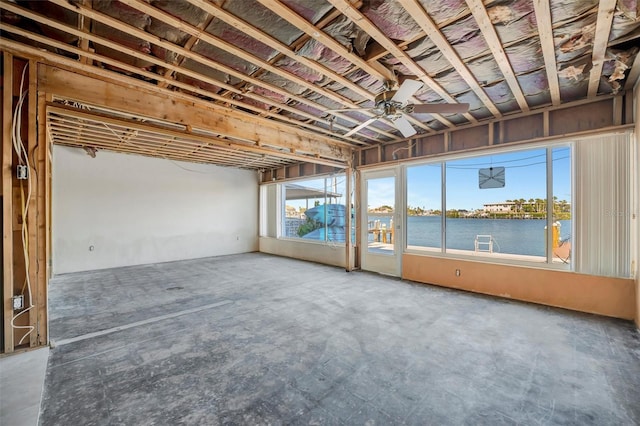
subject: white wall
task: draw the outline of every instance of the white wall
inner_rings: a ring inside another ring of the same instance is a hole
[[[346,249],[344,244],[337,244],[333,245],[292,239],[282,239],[266,237],[259,238],[259,250],[260,252],[309,261],[346,268]],[[352,257],[354,256],[352,251]]]
[[[52,200],[53,268],[55,274],[86,270],[196,258],[254,251],[258,250],[258,184],[255,172],[193,163],[178,163],[167,160],[99,151],[93,159],[82,150],[55,145],[53,152]]]

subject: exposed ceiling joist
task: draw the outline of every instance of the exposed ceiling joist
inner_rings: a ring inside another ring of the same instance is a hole
[[[311,154],[324,155],[319,151],[325,151],[325,154],[332,153],[333,149],[325,150],[330,145],[322,144],[317,144],[312,148],[309,142],[311,139],[319,140],[320,136],[309,134],[307,137],[307,149],[298,145],[306,138],[296,137],[292,138],[286,133],[279,132],[275,135],[267,130],[267,127],[259,126],[255,127],[250,122],[243,126],[244,121],[229,117],[225,117],[226,111],[222,110],[216,121],[220,124],[225,121],[229,120],[225,127],[232,133],[226,136],[235,137],[239,137],[245,133],[241,131],[241,127],[254,127],[256,130],[253,137],[260,141],[262,137],[265,140],[279,141],[278,143],[285,147],[288,143],[288,139],[293,145],[287,148],[296,149],[301,149],[303,152],[316,151]],[[21,30],[0,23],[0,29],[15,31],[21,34]],[[87,57],[96,60],[105,59],[90,53],[86,53]],[[61,48],[69,48],[62,45]],[[267,136],[268,132],[272,135]],[[44,42],[47,40],[40,40]],[[337,148],[340,150],[343,148]]]
[[[383,81],[392,82],[397,82],[397,77],[392,71],[375,61],[366,61],[347,49],[341,44],[310,23],[283,4],[278,0],[257,0],[266,7],[284,17],[293,25],[330,49],[345,58],[371,75],[375,76]],[[366,121],[367,125],[359,125],[347,132],[344,136],[348,137],[366,128],[372,129],[370,126],[377,120],[372,118]],[[415,125],[429,132],[433,132],[429,127],[410,116],[409,120]],[[449,122],[442,120],[445,125],[449,125]],[[385,119],[388,125],[392,125],[389,121]]]
[[[214,99],[252,110],[252,106],[237,100],[225,98],[198,88],[190,86],[165,76],[157,76],[153,74],[94,53],[81,51],[73,46],[67,45],[45,37],[31,34],[23,30],[0,23],[0,28],[26,37],[30,37],[44,44],[48,44],[59,49],[75,53],[82,57],[90,58],[100,63],[111,64],[115,67],[121,68],[135,74],[142,74],[163,83],[163,87],[172,86],[178,86]],[[244,92],[232,86],[185,68],[174,65],[148,55],[145,60],[159,65],[165,68],[199,80],[225,88],[242,96],[275,106],[299,115],[305,116],[318,121],[318,117],[282,104],[277,104],[270,99],[251,92]],[[140,56],[138,52],[126,46],[121,46],[105,38],[85,33],[60,23],[49,22],[48,25],[58,30],[82,37],[95,43],[135,56]],[[0,7],[29,18],[37,22],[47,22],[46,17],[17,6],[11,3],[0,3]],[[188,51],[171,45],[175,48],[176,52],[186,57],[200,57]],[[287,118],[276,113],[272,114],[267,111],[259,110],[269,115],[287,122]],[[310,129],[323,133],[332,134],[328,130],[309,125]],[[237,72],[222,66],[218,66],[232,74]],[[350,129],[336,124],[335,127],[346,131]],[[129,29],[130,32],[140,35],[136,29]],[[306,102],[306,99],[299,97],[298,102]],[[346,116],[340,117],[349,120],[358,121]],[[350,140],[356,144],[363,144],[357,140]],[[106,16],[105,19],[111,23],[115,22]],[[279,91],[278,87],[269,87],[275,91]],[[167,47],[170,43],[164,41],[163,45]],[[291,124],[299,124],[290,119]],[[319,108],[325,108],[320,105],[313,105]],[[95,17],[98,13],[90,13]]]
[[[635,84],[639,82],[640,76],[640,55],[637,55],[631,68],[628,75],[625,87],[625,90],[632,90]]]
[[[606,51],[614,15],[617,0],[600,0],[598,8],[598,18],[595,32],[595,36],[593,40],[592,61],[592,66],[589,77],[588,97],[596,97],[599,86],[602,70],[606,57]]]
[[[224,40],[214,36],[178,19],[167,13],[151,6],[141,0],[119,0],[123,3],[127,5],[159,20],[170,26],[195,36],[215,47],[219,48],[244,60],[305,88],[310,91],[315,92],[344,106],[356,108],[359,106],[349,99],[333,91],[327,90],[296,75],[275,66],[243,50]],[[351,120],[348,116],[344,116],[340,118]]]
[[[257,0],[264,6],[286,19],[287,21],[330,49],[346,58],[354,64],[382,81],[396,81],[397,78],[392,71],[378,63],[378,66],[374,66],[372,62],[368,62],[354,54],[341,44],[318,28],[314,25],[310,23],[283,4],[278,0]]]
[[[255,78],[250,77],[232,68],[155,36],[125,23],[120,22],[116,19],[80,5],[73,6],[64,0],[50,0],[51,2],[108,26],[179,54],[212,69],[216,69],[240,79],[248,81],[253,84],[301,103],[306,104],[320,111],[327,109],[323,105],[310,101],[304,97],[295,95],[285,90]],[[290,77],[297,84],[304,85],[307,89],[317,91],[318,87],[298,77],[284,71],[281,71],[273,65],[254,57],[227,43],[218,43],[213,36],[202,36],[203,30],[185,23],[163,12],[155,11],[167,20],[166,24],[172,26],[177,25],[182,31],[183,27],[189,28],[188,33],[217,47],[226,47],[235,52],[240,52],[246,58],[253,58],[261,66],[267,70],[286,78]],[[354,103],[346,100],[341,96],[329,94],[333,101],[341,103],[346,102],[349,106],[358,107]],[[149,6],[132,0],[132,4],[140,6],[142,12],[155,10]],[[224,87],[228,90],[237,92],[240,90],[217,80],[215,85]],[[358,123],[358,121],[346,115],[341,115],[342,120]],[[137,56],[145,60],[150,60],[150,55],[142,55],[139,51]],[[0,3],[1,6],[9,10],[15,9],[9,4]],[[385,136],[395,138],[392,134],[382,131],[377,132]],[[252,97],[250,92],[241,92],[243,96]],[[270,99],[265,99],[261,102],[272,103]],[[323,94],[332,92],[323,91]],[[172,64],[167,64],[168,68]]]
[[[414,73],[417,78],[424,83],[446,101],[452,103],[457,102],[454,98],[440,86],[437,82],[427,75],[426,71],[416,64],[414,60],[404,51],[400,48],[371,22],[360,11],[345,0],[328,0],[332,5],[338,9],[379,43],[390,53],[398,59],[405,66]],[[464,116],[471,122],[478,122],[470,113],[465,113]],[[439,119],[440,114],[433,114],[434,118]]]
[[[536,20],[538,27],[538,32],[540,39],[550,93],[553,105],[557,107],[560,103],[560,91],[558,79],[556,58],[550,7],[549,0],[534,0],[533,4],[535,10]]]
[[[432,104],[423,108],[402,107],[404,135],[417,129],[422,135],[521,113],[614,95],[633,86],[640,73],[637,44],[640,35],[626,3],[604,0],[600,2],[533,0],[472,0],[445,3],[420,0],[338,0],[302,2],[287,0],[184,0],[180,2],[161,0],[72,0],[24,1],[0,0],[0,47],[6,52],[43,63],[42,89],[61,101],[71,99],[93,105],[108,115],[117,110],[162,121],[211,130],[242,145],[343,163],[349,161],[351,150],[374,144],[396,143],[400,138],[393,113],[400,106],[392,103],[395,87],[383,87],[383,82],[394,81],[397,87],[407,80],[420,80],[425,86],[413,97],[397,97],[410,104]],[[68,143],[93,135],[106,146],[118,148],[126,141],[137,139],[141,152],[163,155],[172,150],[176,156],[193,156],[193,161],[217,161],[225,165],[291,164],[301,159],[285,158],[177,138],[163,142],[141,132],[127,131],[116,137],[75,119],[58,124],[58,140]],[[442,100],[470,104],[470,112],[443,116],[446,106],[436,107]],[[63,72],[67,80],[79,75],[76,91],[51,85]],[[181,107],[176,114],[166,99]],[[337,151],[338,159],[322,154]]]
[[[77,28],[86,34],[89,34],[91,26],[91,20],[83,17],[79,17],[78,24]],[[78,45],[83,51],[89,51],[89,46],[90,40],[85,37],[80,37]],[[83,64],[87,64],[89,60],[86,56],[82,56],[78,58]],[[87,4],[88,0],[82,0],[83,4]]]
[[[339,83],[367,99],[373,100],[375,96],[361,87],[333,71],[318,63],[298,54],[290,48],[265,32],[256,29],[231,14],[215,4],[202,0],[186,0],[190,3],[200,8],[211,15],[215,16],[230,25],[236,28],[277,51],[301,63],[323,75]]]
[[[485,7],[482,0],[465,0],[470,9],[473,16],[477,23],[493,55],[495,60],[498,65],[518,104],[522,111],[529,111],[529,107],[511,65]]]
[[[429,38],[433,42],[482,102],[487,109],[496,117],[501,117],[502,115],[495,105],[488,96],[460,57],[455,51],[426,12],[418,0],[399,0],[399,3],[407,10]]]
[[[128,69],[134,72],[143,73],[125,64],[119,63],[108,58],[88,52],[86,52],[82,55],[89,60],[94,60],[101,63],[110,64],[124,69]],[[80,54],[79,48],[73,48],[58,42],[52,41],[40,36],[32,36],[35,40],[45,44],[49,44],[55,47]],[[170,79],[165,77],[157,77],[160,82],[164,83],[164,87],[171,85],[182,87],[186,89],[201,93],[204,95],[208,93],[203,90],[200,90],[178,82],[174,82]],[[28,36],[29,34],[18,28],[0,23],[0,30],[8,31],[20,35]],[[210,80],[206,76],[202,76],[187,70],[181,70],[180,72],[191,76],[198,77],[204,81]],[[297,114],[303,115],[305,113],[286,106],[281,107]],[[329,131],[325,131],[314,126],[309,126],[310,129],[324,133],[331,134]],[[248,97],[259,100],[270,101],[258,95],[250,95]],[[233,100],[228,100],[229,103],[244,107],[243,103]],[[168,69],[178,69],[177,67],[167,64]],[[219,100],[225,99],[214,94],[213,97]],[[350,130],[342,126],[335,126],[346,130]],[[95,36],[87,36],[95,41]],[[150,78],[155,76],[147,72]],[[308,118],[315,118],[310,113]],[[110,46],[111,43],[105,42],[105,45]],[[122,52],[128,48],[121,47]],[[293,120],[289,120],[291,124],[295,124]],[[360,141],[352,140],[356,143],[361,143]],[[271,115],[277,116],[276,113]],[[227,87],[233,88],[231,85]],[[287,121],[286,117],[283,121]]]
[[[344,77],[320,64],[304,57],[296,52],[273,37],[248,25],[220,7],[204,0],[186,0],[192,4],[232,26],[240,30],[284,55],[301,63],[315,71],[351,90],[370,101],[375,100],[375,95]],[[333,42],[330,48],[360,67],[365,69],[369,74],[379,74],[379,68],[375,68],[348,51],[333,39],[329,37],[322,37],[323,32],[314,26],[308,23],[313,29],[309,35],[316,39],[320,39]],[[279,14],[285,13],[288,20],[297,15],[277,2],[267,2],[261,1],[265,6],[276,9]],[[357,132],[349,130],[344,136],[348,137]],[[391,133],[384,134],[391,138],[396,138]],[[298,16],[298,24],[305,20]],[[393,72],[382,67],[392,76]],[[309,29],[306,25],[301,31],[306,31]],[[371,119],[370,123],[376,121]],[[380,72],[380,77],[384,76]],[[365,116],[370,114],[365,112]],[[415,123],[421,125],[423,123]]]

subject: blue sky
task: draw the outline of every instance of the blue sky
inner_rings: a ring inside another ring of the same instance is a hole
[[[546,198],[546,148],[502,154],[489,155],[447,162],[447,209],[464,209],[471,210],[482,207],[484,203],[500,202],[510,199]],[[425,207],[429,209],[441,209],[440,200],[440,164],[408,167],[407,202],[411,207]],[[570,147],[558,147],[553,150],[554,177],[554,195],[560,199],[571,200],[570,163]],[[377,207],[384,204],[393,204],[393,179],[389,178],[369,181],[369,207]],[[505,188],[479,189],[478,170],[493,166],[505,167]]]

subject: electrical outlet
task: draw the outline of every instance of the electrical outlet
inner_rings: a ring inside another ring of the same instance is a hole
[[[455,273],[458,278],[461,274],[461,270],[460,269],[456,269],[455,272]]]
[[[26,165],[18,165],[17,168],[17,179],[21,180],[29,178],[28,177],[28,169]]]
[[[13,296],[12,300],[13,304],[13,310],[20,310],[24,308],[24,296],[22,295],[15,295],[17,296]]]

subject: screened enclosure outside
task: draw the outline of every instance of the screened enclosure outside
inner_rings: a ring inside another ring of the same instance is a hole
[[[326,177],[302,180],[282,185],[283,213],[281,237],[300,239],[312,241],[345,242],[345,234],[348,210],[346,204],[346,176],[343,174]]]

